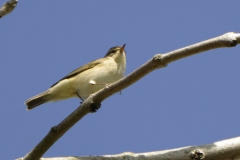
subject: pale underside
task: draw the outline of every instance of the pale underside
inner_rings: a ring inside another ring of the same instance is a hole
[[[125,64],[118,66],[113,58],[109,57],[108,56],[108,60],[102,63],[100,63],[96,66],[90,69],[88,69],[74,76],[69,78],[63,79],[56,84],[54,85],[47,91],[49,96],[50,101],[56,101],[71,98],[80,96],[82,99],[86,99],[89,95],[103,88],[107,84],[113,83],[114,82],[120,79],[124,76],[125,66],[126,68]]]

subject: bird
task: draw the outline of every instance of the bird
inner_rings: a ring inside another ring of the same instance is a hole
[[[27,110],[30,110],[38,106],[48,102],[54,102],[71,98],[79,98],[83,101],[89,97],[92,94],[103,88],[109,84],[114,82],[124,77],[125,72],[126,68],[126,57],[125,44],[122,46],[117,46],[110,48],[104,57],[90,62],[74,70],[64,77],[52,85],[48,90],[30,98],[26,100],[25,105],[27,106]]]

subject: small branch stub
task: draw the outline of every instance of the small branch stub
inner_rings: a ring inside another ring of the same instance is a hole
[[[163,55],[161,54],[156,54],[155,56],[154,54],[153,60],[156,61],[160,61],[158,63],[162,64],[158,66],[158,68],[167,67],[167,63],[163,63],[162,59],[163,57]]]
[[[57,126],[55,126],[51,128],[51,131],[56,132],[57,130]]]
[[[190,155],[191,159],[194,160],[200,160],[204,158],[204,155],[202,151],[200,150],[195,150],[191,152]]]
[[[237,40],[233,40],[230,44],[231,47],[235,47],[238,43]]]

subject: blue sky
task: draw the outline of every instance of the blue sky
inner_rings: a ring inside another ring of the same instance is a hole
[[[240,1],[234,0],[230,2],[224,1],[159,1],[155,0],[115,1],[106,0],[102,1],[28,1],[19,0],[17,7],[12,13],[0,19],[1,40],[0,71],[1,75],[0,84],[1,109],[0,116],[1,135],[0,140],[0,147],[1,159],[13,159],[24,156],[47,134],[51,127],[57,125],[79,105],[79,99],[71,99],[54,103],[48,103],[30,111],[26,111],[25,100],[49,88],[50,86],[76,68],[92,60],[103,57],[110,47],[126,44],[127,58],[127,64],[126,75],[130,73],[158,53],[164,53],[211,38],[218,36],[230,31],[239,32],[240,28],[239,13]],[[171,63],[167,67],[153,72],[123,91],[121,95],[116,94],[104,101],[100,110],[96,113],[87,115],[71,129],[46,152],[44,157],[70,156],[80,156],[114,154],[125,152],[145,152],[162,150],[192,145],[202,145],[229,138],[240,136],[239,119],[240,106],[239,89],[239,71],[240,47],[231,48],[223,48],[209,51]],[[1,0],[0,5],[6,2]]]

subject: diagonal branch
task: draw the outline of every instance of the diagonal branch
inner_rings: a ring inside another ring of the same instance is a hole
[[[18,0],[10,0],[4,4],[0,9],[0,18],[1,18],[11,12],[12,12],[15,7],[16,7]]]
[[[51,128],[48,134],[41,140],[38,145],[26,155],[23,159],[24,160],[40,159],[40,158],[58,139],[62,136],[75,124],[86,115],[91,112],[92,104],[100,104],[104,100],[110,96],[120,91],[136,82],[142,78],[149,73],[157,69],[164,67],[168,64],[172,62],[195,54],[209,50],[217,48],[228,47],[233,47],[240,43],[240,33],[230,32],[215,38],[204,41],[164,54],[158,54],[153,57],[139,68],[127,76],[120,80],[110,85],[91,95],[73,112],[60,123],[56,126]]]

